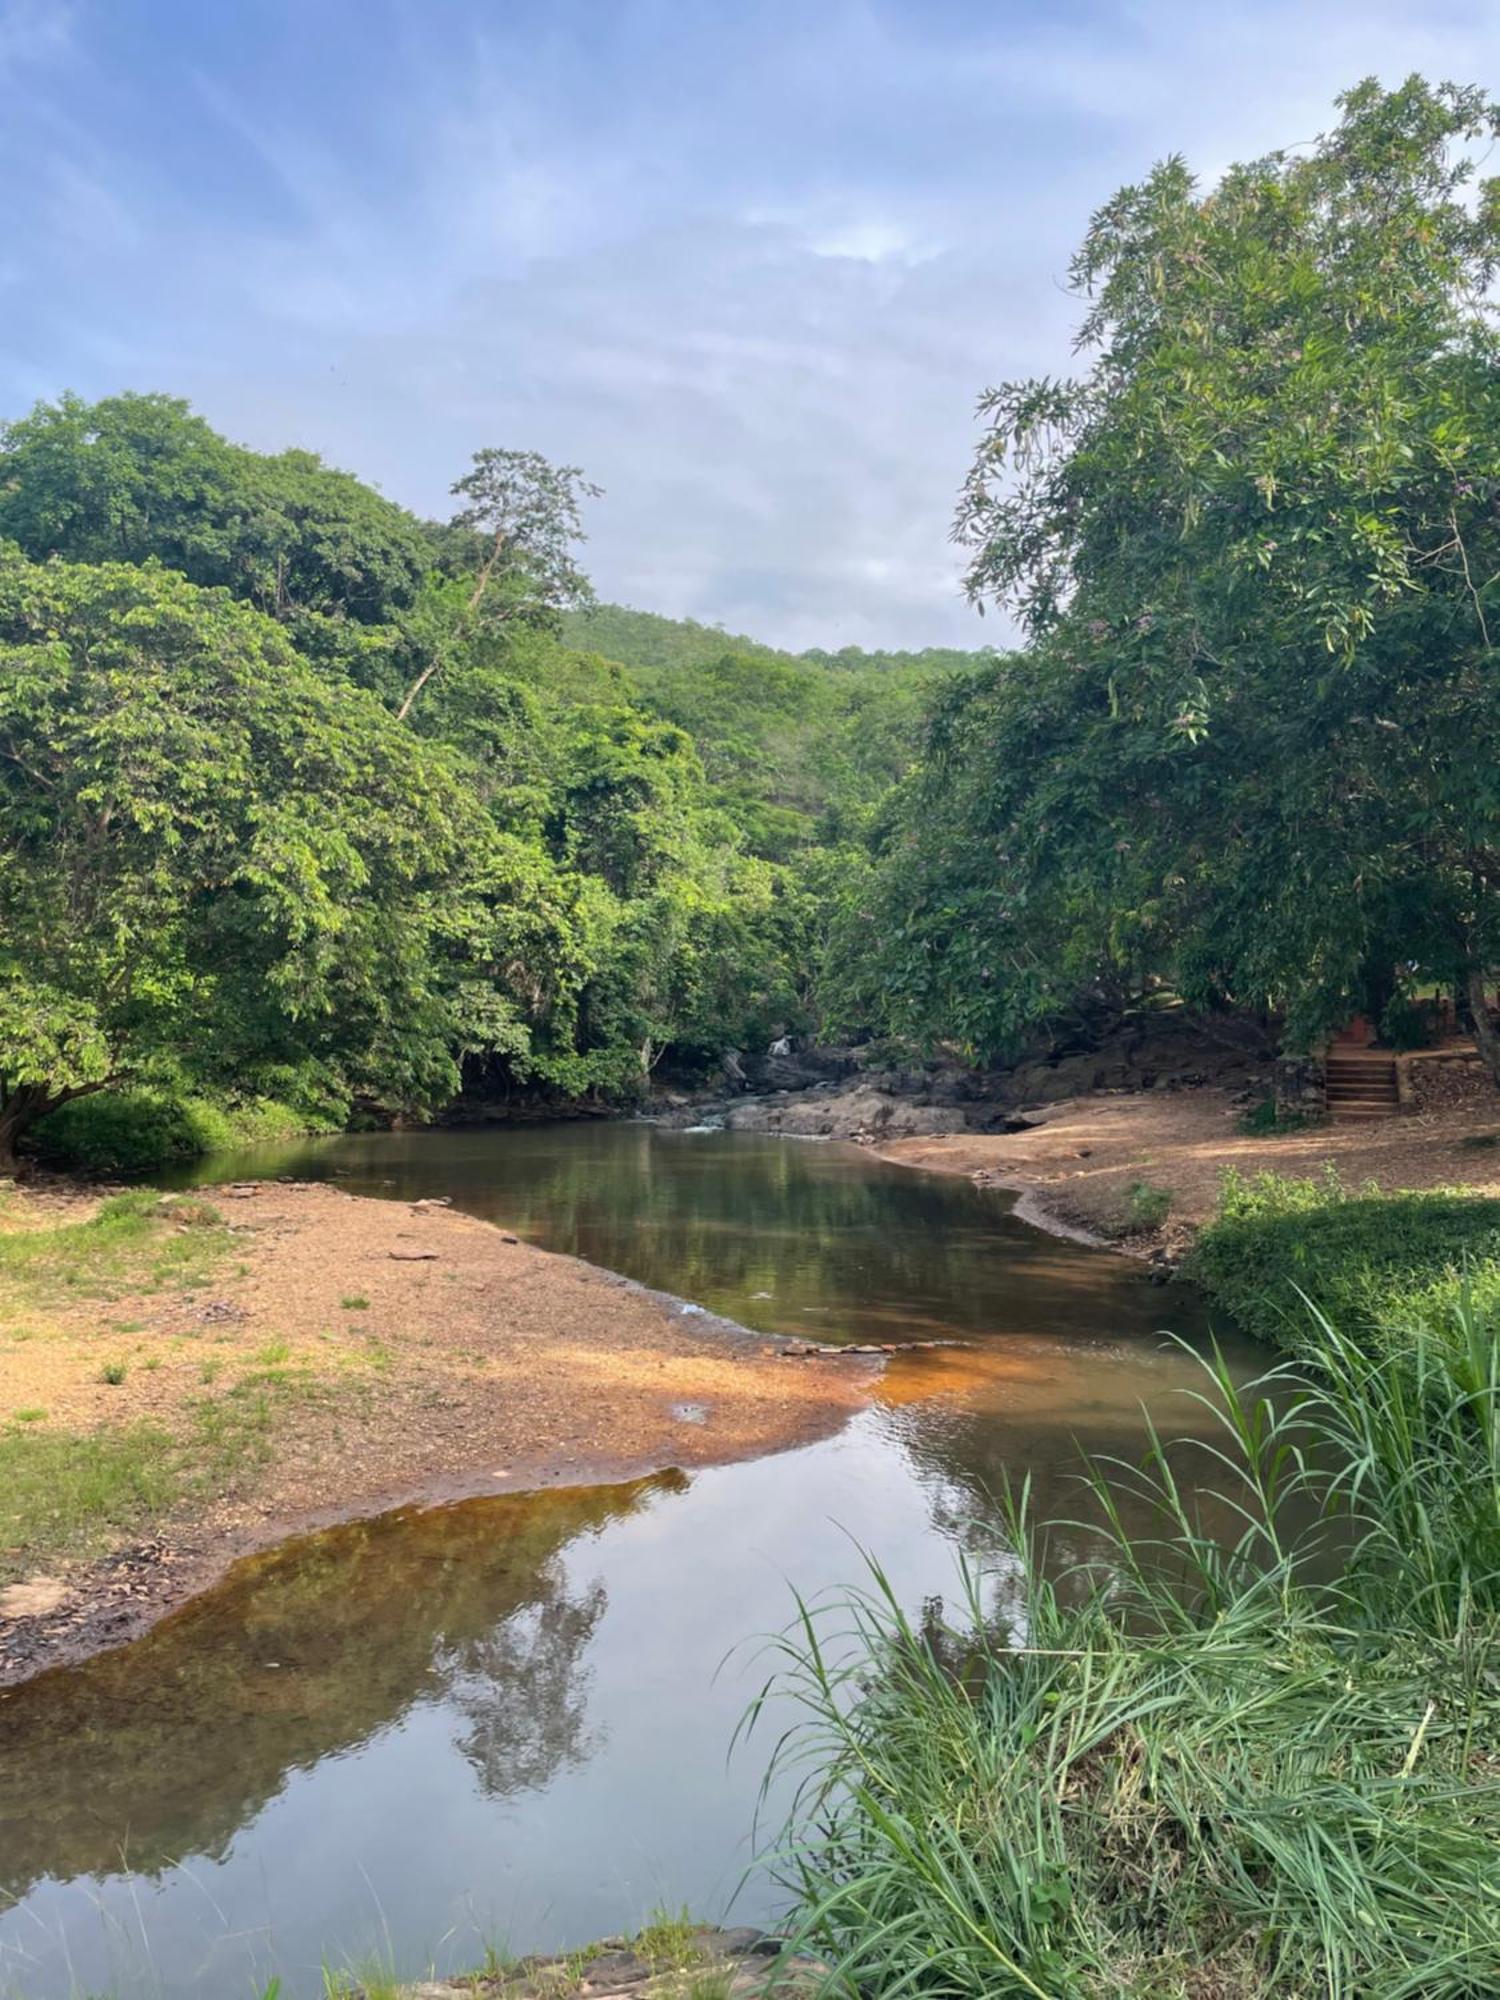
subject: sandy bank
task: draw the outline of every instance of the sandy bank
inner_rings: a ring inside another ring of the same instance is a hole
[[[0,1685],[128,1638],[218,1576],[232,1559],[304,1529],[410,1502],[637,1476],[764,1455],[831,1433],[864,1404],[878,1361],[782,1358],[778,1342],[731,1327],[574,1259],[546,1253],[448,1207],[359,1198],[327,1186],[270,1184],[202,1191],[230,1224],[229,1251],[189,1285],[53,1300],[0,1340],[0,1424],[41,1413],[37,1427],[92,1435],[146,1421],[175,1436],[199,1435],[206,1414],[254,1407],[259,1428],[224,1480],[90,1564],[26,1575],[25,1549],[8,1552],[23,1582],[0,1594]],[[124,1363],[124,1380],[104,1380],[104,1357]]]
[[[1464,1140],[1494,1132],[1500,1121],[1500,1097],[1418,1116],[1320,1127],[1271,1137],[1243,1135],[1235,1128],[1239,1109],[1225,1092],[1206,1088],[1191,1091],[1095,1094],[1047,1106],[1029,1130],[1004,1133],[947,1133],[885,1140],[875,1148],[879,1156],[903,1165],[964,1175],[1022,1193],[1016,1211],[1024,1220],[1140,1254],[1179,1251],[1214,1213],[1224,1170],[1316,1177],[1331,1165],[1350,1186],[1372,1179],[1387,1189],[1461,1185],[1483,1193],[1500,1194],[1500,1147],[1467,1147]],[[1141,1181],[1171,1196],[1166,1220],[1160,1228],[1130,1231],[1130,1191]]]

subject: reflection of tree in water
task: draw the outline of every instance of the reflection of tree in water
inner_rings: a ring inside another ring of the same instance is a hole
[[[545,1246],[583,1257],[766,1330],[868,1339],[1042,1331],[1084,1335],[1181,1323],[1194,1309],[1182,1294],[1164,1314],[1162,1297],[1122,1260],[1044,1235],[1009,1217],[1005,1198],[954,1176],[914,1173],[843,1148],[747,1134],[686,1134],[619,1122],[602,1126],[515,1128],[503,1132],[381,1133],[264,1156],[251,1171],[335,1172],[351,1190],[393,1196],[446,1193],[465,1210],[512,1226]]]
[[[585,1729],[590,1676],[579,1661],[607,1606],[604,1584],[596,1582],[577,1598],[568,1598],[559,1565],[551,1562],[536,1576],[537,1596],[487,1633],[437,1655],[433,1665],[446,1683],[446,1698],[471,1724],[458,1745],[475,1767],[485,1793],[503,1797],[545,1786],[559,1770],[583,1763],[600,1745],[600,1735]]]
[[[149,1875],[190,1854],[216,1857],[298,1770],[353,1749],[421,1703],[456,1703],[469,1730],[462,1743],[488,1789],[505,1794],[544,1784],[559,1767],[587,1755],[585,1649],[606,1608],[602,1584],[568,1597],[565,1549],[688,1483],[672,1472],[652,1479],[401,1512],[302,1538],[250,1563],[133,1645],[16,1688],[0,1704],[0,1895],[21,1896],[39,1877],[111,1872],[122,1864]]]

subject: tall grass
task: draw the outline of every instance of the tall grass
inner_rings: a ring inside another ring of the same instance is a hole
[[[799,1940],[825,1952],[845,1989],[875,1996],[1118,1996],[1219,2000],[1227,1996],[1491,1996],[1500,1991],[1500,1322],[1463,1294],[1444,1328],[1419,1333],[1406,1354],[1376,1357],[1310,1310],[1303,1363],[1238,1392],[1217,1360],[1207,1362],[1203,1393],[1220,1417],[1203,1474],[1234,1504],[1241,1531],[1227,1546],[1204,1532],[1180,1469],[1185,1446],[1154,1441],[1142,1469],[1097,1465],[1088,1477],[1106,1524],[1104,1553],[1087,1578],[1048,1578],[1023,1490],[1008,1503],[1019,1579],[1004,1578],[1005,1625],[986,1609],[986,1578],[968,1570],[964,1614],[954,1625],[914,1625],[881,1572],[838,1607],[807,1608],[782,1644],[776,1685],[798,1698],[801,1718],[772,1763],[797,1775],[796,1806],[772,1862],[794,1897]],[[1160,1533],[1127,1539],[1114,1495],[1128,1476],[1152,1502]]]

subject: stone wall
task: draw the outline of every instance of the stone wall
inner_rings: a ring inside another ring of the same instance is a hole
[[[1281,1056],[1274,1062],[1273,1093],[1276,1110],[1279,1117],[1320,1119],[1327,1115],[1327,1086],[1326,1065],[1322,1056]]]

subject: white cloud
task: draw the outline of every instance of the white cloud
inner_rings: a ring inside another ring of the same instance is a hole
[[[281,0],[245,0],[266,49],[262,77],[229,62],[215,36],[241,9],[175,16],[184,49],[142,43],[135,72],[96,57],[103,13],[0,3],[0,64],[30,64],[0,160],[34,194],[11,237],[0,413],[69,384],[91,394],[129,384],[188,392],[223,429],[266,447],[305,442],[424,511],[444,511],[448,484],[480,443],[520,443],[584,465],[608,490],[593,512],[590,562],[603,593],[798,645],[988,643],[1005,635],[964,606],[948,520],[974,442],[973,403],[988,380],[1067,366],[1076,309],[1061,280],[1090,211],[1120,182],[1179,149],[1209,178],[1229,160],[1308,138],[1331,122],[1333,94],[1370,70],[1484,79],[1500,61],[1500,18],[1490,0],[1440,0],[1419,11],[1384,0],[1248,0],[1206,9],[1183,0],[1102,0],[1090,10],[957,0],[748,0],[700,11],[653,0],[498,9],[469,0],[352,0],[337,69],[304,77],[276,41]],[[196,166],[180,136],[193,107],[203,122]],[[175,143],[154,153],[140,135],[155,126]]]

